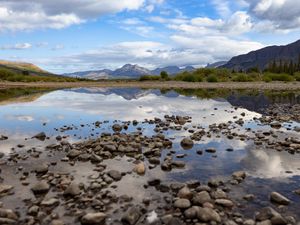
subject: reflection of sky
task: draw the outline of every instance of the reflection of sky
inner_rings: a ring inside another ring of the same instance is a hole
[[[75,130],[65,132],[70,136],[68,141],[74,141],[81,137],[86,138],[92,133],[96,135],[106,130],[111,123],[106,124],[94,130],[94,125],[81,127],[80,124],[90,124],[96,121],[111,120],[118,120],[122,121],[135,120],[142,121],[147,118],[162,117],[166,115],[187,115],[192,117],[193,124],[205,127],[211,124],[231,121],[235,121],[234,116],[241,118],[240,114],[245,111],[245,127],[250,127],[254,129],[269,129],[257,125],[251,118],[260,116],[260,114],[243,109],[234,110],[230,103],[223,99],[202,99],[177,95],[156,93],[158,91],[150,91],[140,92],[133,98],[112,92],[108,93],[106,89],[98,90],[89,89],[81,92],[69,91],[55,91],[44,95],[33,102],[23,103],[16,103],[0,106],[1,134],[9,135],[9,140],[0,142],[0,146],[3,152],[8,153],[11,148],[40,132],[45,131],[50,136],[61,134],[55,128],[74,125]],[[183,160],[191,161],[193,171],[185,171],[192,175],[196,175],[201,171],[208,177],[215,175],[227,175],[239,169],[247,170],[253,176],[264,178],[283,177],[298,175],[300,170],[296,171],[298,158],[285,153],[271,152],[252,150],[248,142],[241,141],[236,139],[232,140],[225,138],[202,138],[193,149],[187,152],[179,150],[189,155]],[[173,140],[175,149],[181,149],[179,143],[182,137],[190,134],[184,130],[173,132],[166,132],[177,139]],[[217,149],[217,158],[213,158],[211,154],[197,155],[195,150],[208,148],[213,147]],[[144,135],[153,135],[153,126],[145,125]],[[31,139],[26,142],[26,147],[41,143]],[[239,133],[246,133],[240,126],[234,130]],[[225,148],[232,148],[236,151],[230,153],[226,152]],[[294,174],[286,174],[285,170],[293,170]],[[128,131],[135,130],[131,126]]]

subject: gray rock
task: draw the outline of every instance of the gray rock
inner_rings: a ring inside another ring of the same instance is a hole
[[[129,208],[126,213],[122,216],[121,221],[125,224],[131,225],[135,225],[139,219],[142,215],[140,208],[136,206],[132,206],[134,207]]]
[[[192,140],[189,138],[185,138],[181,141],[181,145],[183,149],[191,149],[192,148],[194,144],[193,140]]]
[[[113,170],[112,170],[107,173],[109,177],[110,177],[116,181],[120,181],[122,179],[122,175],[119,171]]]
[[[0,184],[0,194],[3,194],[8,192],[12,190],[14,187],[10,185]]]
[[[35,172],[38,173],[42,173],[43,174],[48,172],[48,170],[49,166],[45,163],[44,163],[37,165],[35,168]]]
[[[255,219],[258,221],[264,221],[269,220],[273,223],[272,224],[280,225],[281,224],[285,224],[287,223],[285,219],[276,211],[272,208],[270,207],[266,207],[262,209],[261,209],[257,215],[256,215]]]
[[[81,191],[78,184],[73,182],[73,183],[70,184],[66,189],[63,194],[65,196],[71,196],[73,197],[81,194]]]
[[[103,225],[105,224],[106,216],[107,218],[106,214],[102,213],[103,212],[100,212],[96,213],[88,213],[81,218],[81,224],[84,225]]]
[[[210,222],[214,221],[217,222],[221,222],[221,218],[219,214],[214,210],[210,208],[203,208],[199,207],[198,210],[197,215],[199,220],[203,222]]]
[[[71,158],[72,159],[77,157],[82,153],[78,150],[74,149],[70,151],[69,151],[67,155],[67,157]]]
[[[198,211],[198,207],[196,206],[194,206],[184,211],[184,216],[188,219],[193,219],[197,218]]]
[[[224,207],[226,207],[230,208],[234,206],[234,204],[231,200],[225,199],[217,199],[215,202],[215,203]]]
[[[196,194],[193,198],[192,201],[194,205],[198,205],[200,206],[204,204],[206,202],[211,202],[212,200],[209,193],[206,191],[201,191],[201,192]]]
[[[286,205],[290,204],[290,200],[288,199],[284,196],[277,192],[272,192],[270,196],[270,200],[273,202],[284,205]]]
[[[40,132],[42,133],[39,133],[32,137],[37,139],[39,139],[37,140],[44,141],[46,138],[46,134],[44,132]]]
[[[114,124],[112,127],[113,131],[116,132],[121,132],[122,130],[122,126],[118,124]]]
[[[186,187],[184,187],[181,189],[179,191],[177,195],[180,199],[181,198],[189,199],[189,200],[193,198],[193,194],[189,188],[185,186]]]
[[[191,202],[187,199],[179,199],[175,201],[174,206],[175,207],[181,209],[186,209],[190,207],[191,206]]]
[[[48,192],[50,188],[49,184],[45,181],[40,181],[37,183],[33,186],[32,186],[31,190],[32,190],[34,194],[43,194]]]
[[[41,206],[50,207],[55,207],[59,205],[60,203],[58,199],[54,198],[52,198],[44,200],[41,202]]]

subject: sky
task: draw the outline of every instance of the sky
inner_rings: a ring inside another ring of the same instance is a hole
[[[284,45],[300,39],[300,7],[299,0],[136,0],[0,0],[0,60],[21,61],[33,63],[51,72],[59,74],[78,71],[106,69],[115,69],[127,63],[140,65],[150,69],[168,66],[192,66],[201,67],[213,62],[228,60],[235,55],[244,54],[250,51],[259,49],[269,45]]]

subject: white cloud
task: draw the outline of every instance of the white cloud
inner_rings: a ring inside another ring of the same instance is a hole
[[[21,50],[33,48],[31,47],[33,46],[29,43],[18,43],[14,45],[5,45],[1,47],[0,48],[2,50]]]
[[[57,50],[61,50],[65,48],[66,47],[62,44],[58,44],[54,46],[51,50],[56,51]]]
[[[0,0],[0,31],[4,31],[9,30],[9,31],[28,30],[46,28],[60,29],[72,25],[82,23],[89,19],[94,19],[106,14],[117,13],[126,10],[137,10],[144,6],[146,0],[121,0],[123,1],[115,0],[53,0],[49,1],[43,0],[35,0],[37,1],[25,0],[20,1],[18,0]]]
[[[269,28],[268,30],[288,30],[300,28],[300,6],[298,1],[294,0],[243,0],[248,3],[249,11],[252,15],[258,19],[258,24],[260,27]]]

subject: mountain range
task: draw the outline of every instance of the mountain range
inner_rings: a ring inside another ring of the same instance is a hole
[[[64,76],[75,77],[91,79],[95,80],[99,79],[118,78],[130,78],[135,79],[141,77],[139,76],[148,75],[160,75],[161,72],[164,71],[171,75],[177,74],[181,72],[194,70],[195,68],[191,66],[188,66],[184,68],[180,68],[177,66],[170,66],[161,68],[157,68],[153,70],[150,70],[145,68],[138,65],[127,64],[122,67],[115,70],[111,70],[107,69],[91,71],[86,71],[70,73],[63,74]]]
[[[266,69],[270,63],[274,61],[277,63],[280,61],[290,63],[292,60],[294,64],[299,62],[300,58],[300,40],[295,42],[287,45],[279,46],[271,46],[267,47],[254,51],[252,51],[247,54],[240,55],[234,57],[225,64],[220,67],[224,68],[233,69],[236,71],[241,70],[245,71],[251,68],[257,67],[262,70]]]

